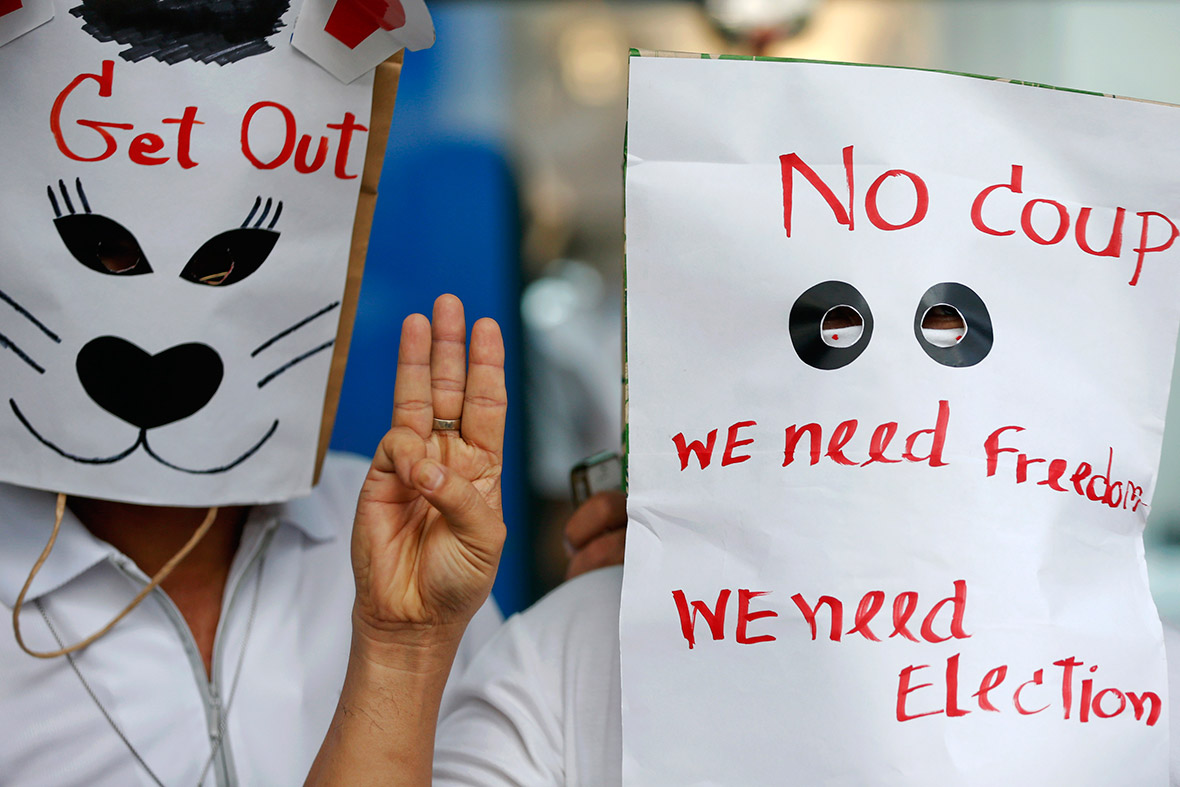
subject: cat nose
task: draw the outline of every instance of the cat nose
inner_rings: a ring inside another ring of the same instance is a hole
[[[220,355],[209,346],[197,343],[180,344],[153,355],[130,342],[114,336],[102,336],[89,341],[78,353],[75,364],[79,379],[85,391],[99,406],[123,420],[145,430],[181,420],[195,413],[210,401],[220,386],[224,370]]]

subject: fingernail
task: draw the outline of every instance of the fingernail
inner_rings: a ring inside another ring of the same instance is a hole
[[[428,491],[434,491],[443,481],[444,475],[440,466],[436,463],[430,460],[423,460],[419,464],[416,474],[416,480],[419,487]]]

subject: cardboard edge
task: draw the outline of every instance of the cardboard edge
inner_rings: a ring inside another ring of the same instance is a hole
[[[379,184],[403,62],[403,51],[399,51],[378,66],[375,71],[369,133],[351,241],[348,270],[325,396],[312,484],[318,484],[333,430],[343,381],[371,231]]]
[[[975,73],[924,67],[905,66],[879,63],[863,63],[844,61],[753,55],[695,53],[672,50],[630,48],[629,58],[672,58],[706,60],[727,60],[845,66],[902,70],[949,75],[1070,93],[1172,107],[1180,105],[1153,100],[1054,85],[1045,83],[986,75]]]

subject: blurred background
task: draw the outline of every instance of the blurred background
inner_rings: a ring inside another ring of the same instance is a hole
[[[471,318],[488,315],[498,318],[508,344],[510,398],[504,497],[510,536],[495,592],[506,613],[522,609],[562,579],[566,565],[561,529],[571,510],[569,468],[590,453],[621,448],[621,302],[623,243],[623,145],[629,48],[763,55],[899,65],[986,74],[1180,104],[1180,2],[1165,0],[688,0],[673,2],[428,0],[438,35],[433,49],[406,54],[333,447],[370,455],[390,421],[394,362],[401,318],[414,310],[428,314],[435,295],[450,291],[463,298]],[[1162,466],[1146,537],[1149,572],[1161,615],[1180,621],[1180,396],[1173,396]]]

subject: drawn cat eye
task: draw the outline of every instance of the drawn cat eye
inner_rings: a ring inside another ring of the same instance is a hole
[[[239,228],[221,233],[206,241],[191,258],[180,274],[182,278],[195,283],[211,286],[227,286],[241,281],[256,271],[267,258],[278,240],[279,233],[271,230],[251,228]]]
[[[256,200],[241,227],[218,234],[203,244],[187,263],[180,276],[188,281],[209,286],[228,286],[244,279],[256,271],[267,258],[277,242],[280,233],[273,229],[282,213],[283,204],[280,200],[276,205],[269,197],[263,207],[260,195]],[[269,224],[264,230],[261,225],[271,213],[273,204],[274,213]]]
[[[137,275],[151,273],[151,268],[134,236],[123,226],[104,216],[92,214],[74,214],[54,219],[54,224],[67,248],[74,257],[85,266],[100,273],[118,275]]]
[[[54,224],[68,251],[85,266],[100,273],[115,275],[139,275],[153,272],[132,232],[106,216],[92,213],[80,180],[76,178],[75,185],[84,213],[77,213],[64,182],[59,180],[58,185],[63,202],[69,213],[63,215],[52,187],[48,187],[47,192],[56,216]]]
[[[865,350],[872,336],[874,322],[872,313],[860,292],[849,283],[838,281],[826,281],[811,287],[799,296],[792,307],[789,317],[789,329],[792,342],[799,358],[812,367],[825,370],[833,370],[850,364]]]
[[[983,360],[989,353],[993,343],[992,324],[989,313],[982,299],[970,287],[954,282],[943,282],[930,287],[921,298],[914,316],[914,332],[919,344],[929,357],[944,366],[960,368],[972,366]]]

